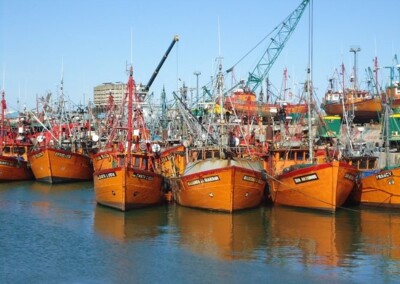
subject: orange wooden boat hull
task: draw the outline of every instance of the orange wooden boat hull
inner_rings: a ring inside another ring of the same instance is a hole
[[[183,145],[178,145],[167,149],[162,152],[160,156],[160,164],[162,175],[167,178],[175,177],[183,174],[186,164],[185,152],[186,150]]]
[[[306,114],[308,110],[308,105],[306,104],[288,104],[286,105],[285,106],[285,111],[287,115],[292,114]]]
[[[349,196],[354,186],[358,170],[354,167],[342,162],[334,161],[330,163],[319,164],[301,168],[280,175],[274,178],[269,180],[270,195],[274,204],[315,209],[320,209],[330,211],[335,211],[338,207],[342,206]]]
[[[277,105],[268,103],[258,102],[255,93],[247,91],[236,91],[230,96],[225,99],[224,106],[226,109],[231,110],[240,115],[259,116],[259,115],[268,117],[272,117],[276,116],[280,107]]]
[[[235,110],[236,113],[241,115],[258,116],[273,117],[277,115],[279,107],[278,105],[270,104],[264,104],[258,105],[257,103],[253,103],[249,104],[247,102],[241,101],[235,101],[225,105],[226,108],[230,110]]]
[[[0,182],[31,180],[33,180],[34,176],[31,168],[28,162],[23,160],[17,160],[17,158],[4,156],[0,155]]]
[[[386,170],[382,170],[375,173],[366,177],[361,178],[360,185],[356,189],[353,197],[357,203],[359,203],[362,205],[366,205],[378,207],[389,207],[400,208],[400,167],[392,169]]]
[[[345,106],[346,110],[350,111],[354,109],[354,116],[355,114],[354,122],[370,122],[370,120],[378,120],[380,115],[382,111],[382,106],[380,97],[375,97],[375,98],[363,100],[363,101],[351,103],[346,103]],[[324,104],[323,108],[327,115],[336,115],[343,116],[343,107],[342,103],[327,103],[329,104]]]
[[[227,166],[209,170],[201,171],[183,176],[179,178],[170,178],[171,186],[175,201],[182,206],[212,210],[222,211],[232,213],[230,212],[259,206],[263,199],[266,182],[260,171],[252,170],[246,168],[235,166]]]
[[[93,179],[93,168],[90,157],[80,154],[53,148],[43,148],[28,154],[28,158],[35,178],[38,181],[50,183],[58,183],[82,181],[87,181]]]
[[[102,152],[94,155],[93,156],[92,160],[94,171],[100,171],[98,170],[108,169],[116,166],[115,155],[115,151],[111,150],[109,151]]]
[[[161,175],[152,172],[129,167],[118,167],[97,171],[95,171],[93,175],[95,196],[97,203],[106,206],[114,208],[122,211],[126,211],[131,209],[151,206],[161,204],[163,200],[162,184],[163,178]]]

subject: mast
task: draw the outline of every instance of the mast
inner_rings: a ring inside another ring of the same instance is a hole
[[[128,163],[130,163],[131,158],[132,138],[132,126],[133,106],[133,91],[135,83],[134,84],[133,75],[133,68],[131,65],[130,69],[130,73],[127,86],[128,90],[128,107],[127,136],[128,148],[127,146],[128,158]]]
[[[283,101],[286,101],[286,97],[287,85],[286,86],[287,82],[287,69],[285,66],[283,74]]]
[[[389,167],[389,161],[390,163],[389,156],[389,152],[390,148],[389,141],[389,101],[387,100],[384,104],[384,109],[385,107],[384,113],[385,119],[384,117],[385,129],[385,159],[386,167]]]
[[[223,106],[223,94],[222,90],[223,82],[223,77],[222,70],[221,57],[219,57],[219,71],[217,77],[217,91],[219,100],[220,110],[220,135],[223,140],[225,132],[223,125],[222,125],[224,121]],[[221,146],[223,143],[223,142],[221,139],[220,143]]]
[[[313,4],[312,0],[310,1],[309,10],[309,48],[308,52],[309,60],[307,72],[306,90],[308,93],[308,117],[309,139],[309,158],[312,163],[314,158],[313,151],[313,136],[312,129],[311,108],[311,97],[312,93],[311,89],[312,87],[311,83],[312,79],[312,55],[313,33],[313,22],[312,24],[313,16],[312,14],[313,10]]]
[[[0,154],[2,154],[3,148],[3,138],[5,134],[5,114],[6,106],[5,93],[3,89],[2,93],[1,108],[1,125],[0,142]]]
[[[378,60],[376,56],[375,55],[374,61],[374,65],[375,81],[376,94],[378,97],[379,93],[378,72],[379,69],[378,64]]]

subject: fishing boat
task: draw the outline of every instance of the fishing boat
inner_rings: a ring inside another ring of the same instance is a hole
[[[133,76],[133,70],[131,66],[127,89],[127,116],[124,110],[126,108],[125,99],[121,108],[121,120],[116,121],[104,146],[99,149],[93,156],[94,173],[93,173],[95,197],[97,203],[123,211],[143,207],[161,204],[164,196],[162,189],[163,178],[158,167],[156,160],[156,156],[160,149],[158,144],[151,145],[149,141],[148,132],[145,126]]]
[[[59,99],[57,112],[46,114],[41,116],[52,118],[45,123],[35,115],[35,119],[42,125],[43,131],[35,136],[33,148],[28,154],[28,159],[36,180],[41,182],[52,183],[58,183],[87,181],[93,179],[93,168],[91,160],[90,137],[90,132],[89,125],[84,126],[81,121],[69,121],[66,114],[65,103],[62,91]],[[43,107],[43,112],[46,112],[46,107]],[[61,83],[61,91],[64,89]]]
[[[323,102],[323,108],[327,114],[332,116],[337,115],[343,117],[343,109],[351,112],[354,117],[354,122],[361,123],[363,122],[378,121],[380,114],[382,110],[381,105],[381,97],[372,95],[368,91],[362,90],[347,89],[343,92],[336,92],[328,91],[325,95]]]
[[[325,210],[334,212],[337,208],[342,206],[348,198],[354,186],[357,174],[357,169],[345,162],[337,161],[320,164],[305,164],[287,169],[284,173],[276,175],[269,183],[271,197],[274,204]]]
[[[282,142],[273,143],[270,149],[270,155],[267,157],[266,170],[268,174],[269,197],[274,204],[330,211],[334,211],[345,203],[353,189],[358,171],[354,166],[347,162],[338,160],[338,156],[332,149],[322,146],[307,145],[303,142],[295,140],[290,143],[286,139]]]
[[[161,155],[164,171],[169,179],[174,199],[179,204],[183,206],[231,213],[235,211],[259,206],[263,199],[266,180],[262,165],[262,159],[254,153],[259,151],[254,145],[250,145],[245,139],[240,140],[239,136],[234,135],[234,129],[241,131],[241,125],[228,121],[224,115],[224,111],[220,111],[217,117],[212,110],[210,118],[205,121],[212,121],[206,128],[199,124],[193,116],[184,119],[190,129],[200,129],[197,133],[193,130],[192,139],[184,141],[180,151],[165,150]],[[223,106],[222,91],[223,77],[220,66],[217,81],[218,94],[215,105]],[[184,117],[192,113],[185,108],[180,110],[180,114]],[[248,136],[244,132],[240,132],[243,138]],[[191,128],[190,118],[195,122]],[[181,100],[179,106],[185,105]]]
[[[279,107],[277,104],[267,103],[258,101],[255,93],[249,90],[245,89],[237,89],[236,91],[232,92],[232,94],[226,97],[224,103],[224,107],[229,111],[235,111],[238,116],[243,116],[252,117],[256,116],[267,117],[274,117],[278,114]]]
[[[341,79],[337,80],[333,78],[330,79],[330,86],[323,98],[322,107],[327,115],[332,115],[330,116],[338,115],[342,117],[347,113],[355,123],[368,123],[372,121],[379,121],[382,110],[382,96],[377,87],[377,72],[378,68],[377,64],[377,60],[375,57],[375,71],[376,77],[371,76],[369,79],[375,87],[373,90],[364,90],[359,88],[357,84],[357,78],[356,67],[354,67],[354,75],[350,78],[353,83],[352,88],[346,87],[345,68],[343,63],[341,66]],[[335,81],[341,81],[341,87],[336,86]],[[355,54],[354,61],[355,61],[354,66],[356,66],[357,59],[356,58],[356,52],[353,53]]]
[[[33,173],[27,159],[27,154],[32,145],[31,141],[25,136],[25,131],[23,126],[21,126],[16,129],[12,129],[6,121],[5,113],[7,108],[4,89],[2,92],[1,109],[1,124],[0,147],[0,182],[30,180],[34,179]]]
[[[385,111],[384,114],[384,120],[382,132],[382,136],[384,137],[385,153],[384,152],[385,161],[384,166],[380,168],[374,169],[364,173],[360,178],[359,185],[355,190],[354,199],[362,205],[381,207],[387,207],[400,208],[400,191],[399,187],[400,181],[400,168],[399,163],[395,161],[391,161],[391,156],[396,157],[396,153],[391,153],[390,144],[390,133],[389,118],[391,117],[390,112],[391,108],[389,104],[384,104]]]
[[[77,152],[72,151],[67,148],[59,148],[48,146],[44,146],[39,148],[35,147],[32,151],[28,153],[28,158],[36,180],[41,182],[54,183],[76,182],[83,181],[87,181],[92,179],[93,169],[90,156]]]
[[[224,148],[220,147],[204,147],[201,149],[197,147],[192,149],[188,148],[188,157],[198,155],[196,159],[186,165],[184,173],[176,178],[171,178],[171,183],[174,200],[182,206],[220,211],[231,213],[235,211],[259,206],[263,199],[266,180],[261,164],[259,160],[253,160],[249,157],[237,156],[231,158],[223,156]]]
[[[307,136],[308,140],[308,149],[304,151],[292,151],[292,145],[287,145],[278,149],[275,146],[270,149],[271,154],[269,158],[267,170],[271,176],[268,178],[269,192],[273,204],[335,212],[337,208],[341,207],[348,198],[355,184],[357,173],[357,169],[348,163],[335,159],[327,153],[320,153],[315,150],[311,105],[312,99],[312,85],[311,60],[312,56],[310,47],[308,74],[304,90],[307,99],[308,107],[308,132]],[[310,31],[312,26],[312,16],[310,16]],[[277,165],[281,165],[282,169],[281,171],[277,169]]]

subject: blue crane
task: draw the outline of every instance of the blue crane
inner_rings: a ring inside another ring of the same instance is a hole
[[[271,41],[261,58],[258,62],[254,69],[249,75],[246,85],[249,89],[253,92],[260,86],[265,78],[293,32],[295,29],[305,9],[309,2],[309,0],[303,0],[299,6],[290,14],[262,40],[248,53],[237,63],[234,65],[236,65],[268,37],[270,36]],[[227,74],[228,73],[233,70],[234,67],[232,67],[227,70]],[[239,82],[236,87],[240,84]]]

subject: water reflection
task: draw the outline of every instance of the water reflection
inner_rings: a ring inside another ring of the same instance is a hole
[[[179,236],[179,244],[183,247],[197,254],[209,257],[226,260],[239,259],[253,259],[257,257],[257,251],[261,246],[264,240],[265,232],[265,222],[262,209],[247,210],[231,214],[193,209],[176,205],[174,211],[174,220],[176,224]]]
[[[357,214],[346,210],[340,210],[334,214],[323,212],[318,212],[277,206],[266,210],[266,219],[270,219],[270,224],[267,251],[267,262],[279,262],[283,259],[287,260],[293,260],[304,265],[308,265],[351,266],[352,259],[357,255],[354,250],[358,247],[353,244],[359,243],[358,222]]]
[[[94,230],[99,234],[107,238],[111,238],[120,242],[124,242],[134,240],[147,240],[159,236],[163,231],[163,227],[167,225],[168,221],[168,208],[163,206],[146,208],[124,212],[98,205],[95,207],[94,218]]]
[[[54,193],[62,193],[63,191],[70,190],[92,190],[93,188],[93,182],[81,182],[67,183],[53,184],[34,181],[34,182],[31,183],[29,187],[33,190],[37,191],[41,193],[46,193],[46,194],[51,192]]]
[[[373,210],[365,209],[360,212],[360,231],[363,239],[365,254],[379,256],[383,259],[388,260],[400,260],[400,212],[392,210]],[[397,273],[400,273],[399,269],[400,265],[397,265]]]

